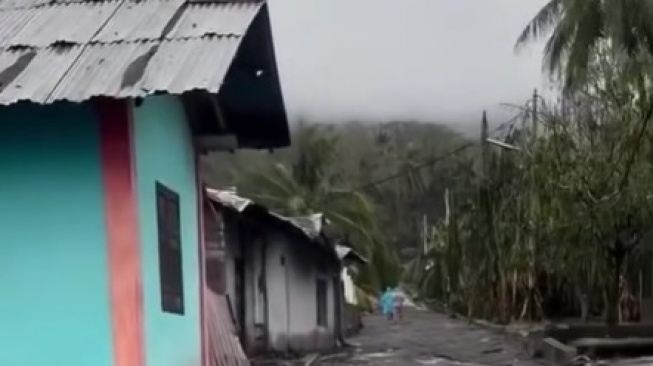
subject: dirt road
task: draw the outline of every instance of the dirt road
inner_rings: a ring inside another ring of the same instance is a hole
[[[502,335],[487,329],[472,325],[463,320],[451,319],[445,315],[424,310],[406,309],[404,322],[399,325],[387,321],[378,315],[367,316],[364,320],[365,327],[358,336],[352,338],[348,341],[358,345],[347,352],[321,359],[316,365],[329,366],[381,365],[392,366],[435,365],[441,366],[460,365],[504,365],[527,366],[543,365],[538,361],[530,360],[514,346],[507,343]]]

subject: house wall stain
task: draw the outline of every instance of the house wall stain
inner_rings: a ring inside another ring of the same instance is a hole
[[[269,296],[269,320],[270,346],[271,350],[281,352],[286,351],[300,353],[328,350],[335,347],[335,311],[332,275],[318,271],[317,264],[319,260],[308,243],[296,242],[291,238],[282,233],[274,233],[269,239],[267,261],[267,281]],[[326,326],[319,326],[317,322],[317,287],[316,283],[318,278],[324,279],[327,287],[326,307],[327,321]]]
[[[137,184],[143,267],[145,342],[147,365],[160,366],[199,365],[201,348],[198,226],[197,190],[195,168],[195,154],[189,129],[182,105],[176,97],[167,95],[147,97],[140,106],[133,109]],[[157,180],[180,195],[180,211],[185,311],[184,315],[164,313],[161,308],[155,186]]]
[[[99,120],[93,109],[85,104],[62,103],[46,106],[23,103],[0,109],[0,365],[41,366],[59,365],[78,366],[113,366],[107,256],[100,149]]]
[[[274,229],[254,229],[245,223],[227,217],[225,224],[226,254],[227,292],[233,304],[237,304],[237,294],[235,260],[244,259],[244,317],[237,319],[239,324],[244,330],[243,344],[248,354],[253,355],[270,352],[275,353],[301,353],[330,350],[336,347],[335,292],[333,286],[335,277],[339,275],[338,270],[325,268],[320,272],[318,264],[322,259],[311,244],[304,242],[295,242],[296,238],[291,237],[282,231]],[[317,324],[317,281],[318,277],[325,281],[327,291],[326,302],[327,323],[324,327]]]

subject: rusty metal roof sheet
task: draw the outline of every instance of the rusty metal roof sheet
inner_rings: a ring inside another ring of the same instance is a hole
[[[191,90],[218,91],[247,29],[262,6],[262,2],[188,2],[184,0],[126,0],[46,2],[39,0],[0,0],[0,106],[26,100],[41,103],[50,103],[58,100],[83,101],[94,96],[137,97],[157,92],[180,93]],[[122,87],[122,78],[129,65],[155,46],[157,50],[145,69],[143,76],[134,86]],[[177,21],[163,39],[159,38],[172,18]],[[34,57],[25,62],[19,58],[35,52]],[[3,69],[14,72],[12,76],[3,75]]]

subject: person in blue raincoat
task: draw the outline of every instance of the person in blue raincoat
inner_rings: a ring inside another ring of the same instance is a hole
[[[391,287],[387,287],[385,291],[381,296],[379,302],[380,308],[381,306],[382,313],[388,320],[392,320],[393,318],[394,307],[393,306],[394,292]]]

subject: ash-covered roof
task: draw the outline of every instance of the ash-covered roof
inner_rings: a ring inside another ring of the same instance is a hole
[[[258,206],[266,210],[267,214],[274,218],[277,221],[285,223],[300,231],[309,239],[313,240],[319,237],[323,233],[324,216],[320,213],[304,216],[287,217],[269,210],[265,207],[247,198],[238,195],[233,189],[221,190],[207,188],[206,191],[209,199],[225,207],[235,211],[241,213],[251,206]]]
[[[337,255],[341,261],[348,259],[358,262],[362,264],[366,264],[369,262],[368,259],[363,256],[350,247],[338,244],[335,247]]]
[[[0,0],[0,105],[7,105],[23,100],[46,104],[61,100],[80,102],[95,96],[128,97],[140,97],[159,92],[178,94],[195,89],[217,93],[248,29],[263,5],[262,1],[161,0]]]

